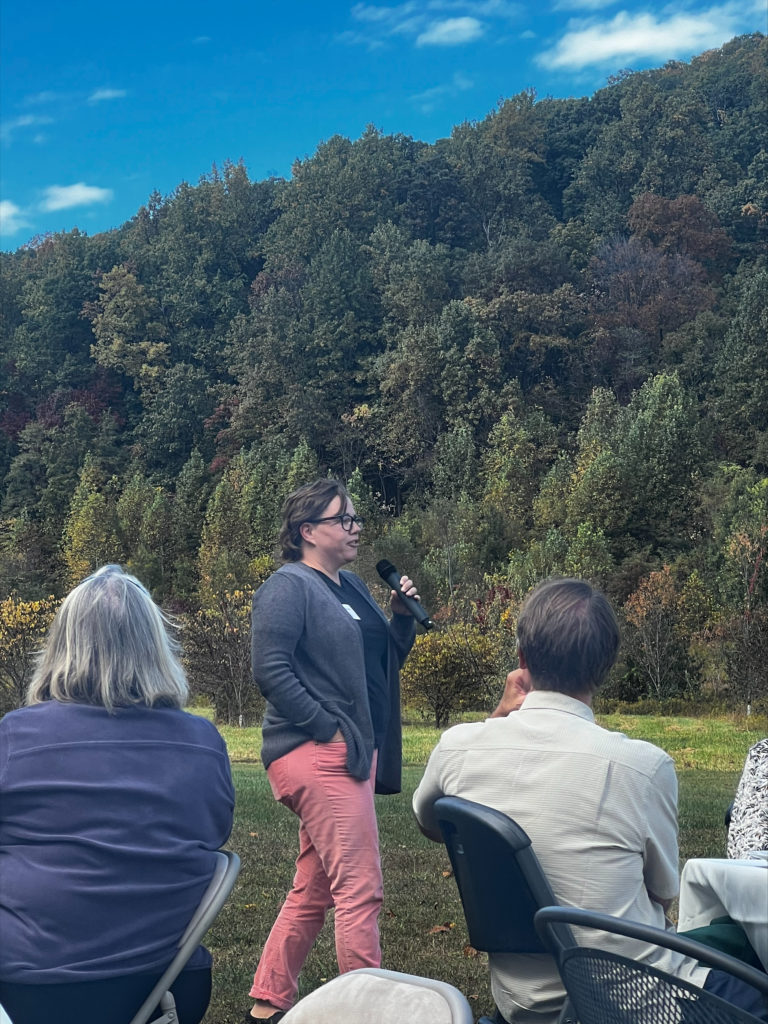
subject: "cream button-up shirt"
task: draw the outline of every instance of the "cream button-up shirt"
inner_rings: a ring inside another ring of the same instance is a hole
[[[562,693],[540,690],[529,693],[519,709],[503,718],[456,726],[446,731],[430,757],[425,774],[413,797],[413,807],[419,823],[429,831],[437,831],[433,803],[443,795],[459,796],[498,809],[513,818],[529,835],[535,852],[559,902],[665,929],[664,909],[649,894],[666,901],[678,894],[677,781],[671,757],[655,746],[597,726],[591,707]],[[490,955],[491,983],[496,1005],[511,1024],[555,1024],[565,994],[554,964],[548,956]],[[702,987],[708,972],[695,961],[673,952],[603,933],[599,937],[600,946],[652,965]]]

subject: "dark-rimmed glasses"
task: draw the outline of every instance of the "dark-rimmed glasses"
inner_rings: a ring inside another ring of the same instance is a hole
[[[314,524],[338,522],[344,531],[352,533],[353,523],[362,528],[364,524],[364,519],[358,515],[352,516],[348,514],[340,514],[332,516],[305,521]]]

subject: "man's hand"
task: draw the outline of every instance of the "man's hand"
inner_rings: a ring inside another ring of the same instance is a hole
[[[501,700],[489,717],[504,717],[513,711],[518,710],[524,699],[532,688],[532,682],[527,668],[519,668],[510,672],[507,676],[504,690]]]

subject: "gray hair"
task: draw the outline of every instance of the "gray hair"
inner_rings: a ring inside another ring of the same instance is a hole
[[[278,540],[284,562],[299,562],[303,555],[303,543],[300,531],[301,525],[321,517],[333,498],[340,498],[342,502],[342,513],[349,496],[344,486],[340,481],[330,478],[319,478],[313,482],[303,485],[290,494],[284,504],[282,512],[282,525],[278,536]]]
[[[536,689],[557,691],[567,694],[594,692],[602,685],[616,660],[620,641],[619,626],[613,609],[607,598],[584,580],[563,578],[546,580],[533,589],[524,601],[518,620],[517,631],[518,648],[522,653]]]
[[[183,707],[189,696],[187,680],[178,657],[180,645],[168,632],[173,623],[156,605],[143,585],[117,565],[106,565],[81,582],[64,600],[53,621],[27,691],[26,702],[31,705],[49,700],[102,706],[109,710],[133,705]]]

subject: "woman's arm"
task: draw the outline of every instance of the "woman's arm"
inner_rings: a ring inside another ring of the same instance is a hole
[[[293,670],[293,656],[304,632],[306,595],[300,583],[287,575],[275,574],[256,591],[253,598],[251,636],[252,676],[265,698],[281,718],[306,732],[313,739],[319,742],[328,742],[337,731],[339,723],[308,690]]]

